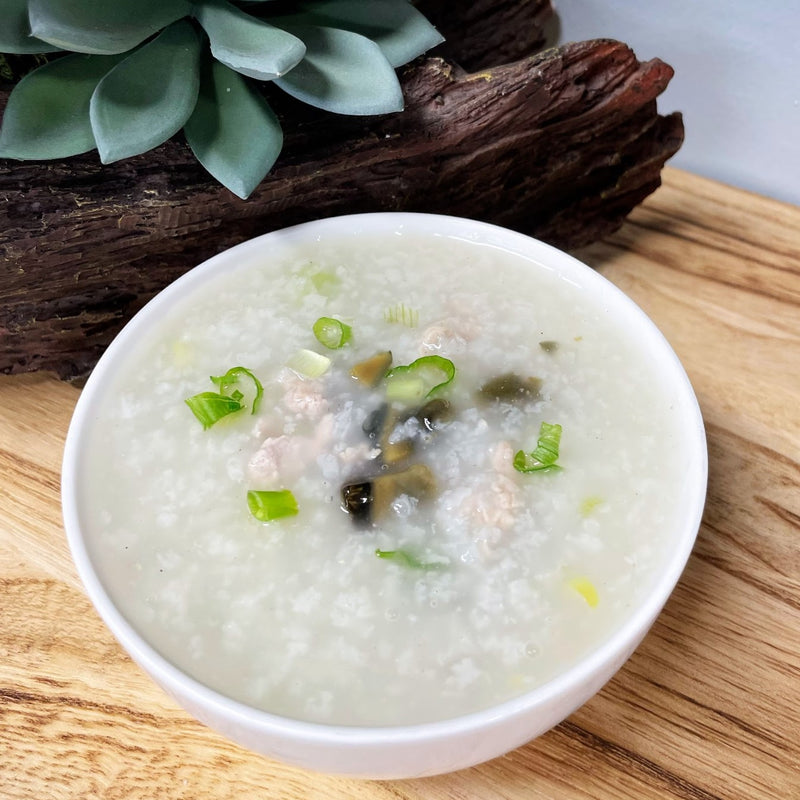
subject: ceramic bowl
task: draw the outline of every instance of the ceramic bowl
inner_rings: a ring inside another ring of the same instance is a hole
[[[495,758],[526,743],[562,721],[595,694],[626,661],[648,631],[673,590],[692,550],[704,506],[707,472],[707,455],[703,422],[692,387],[678,359],[656,326],[630,299],[598,273],[564,253],[531,238],[490,225],[468,220],[434,215],[381,213],[340,217],[300,225],[253,239],[218,255],[183,276],[152,300],[125,328],[104,354],[81,394],[68,434],[63,462],[62,493],[65,528],[77,570],[97,611],[126,651],[169,695],[200,721],[247,748],[284,762],[320,772],[381,779],[431,775],[457,770]],[[577,290],[594,294],[630,336],[643,343],[675,392],[675,407],[680,420],[687,466],[684,484],[675,500],[680,510],[671,529],[659,532],[673,542],[647,594],[609,638],[574,665],[540,687],[490,708],[442,721],[391,727],[356,727],[305,722],[278,716],[243,704],[205,686],[165,659],[147,638],[135,628],[115,604],[92,559],[86,532],[82,464],[106,380],[128,360],[142,333],[169,311],[173,303],[227,270],[265,257],[272,247],[335,236],[383,233],[390,238],[399,230],[454,237],[521,254],[574,284]]]

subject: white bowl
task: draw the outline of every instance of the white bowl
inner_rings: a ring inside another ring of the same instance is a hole
[[[707,455],[703,422],[693,390],[678,359],[656,327],[634,303],[602,276],[564,253],[531,238],[490,225],[452,217],[419,214],[383,213],[348,216],[313,222],[262,236],[219,254],[176,281],[140,311],[106,351],[83,390],[70,425],[63,462],[62,489],[64,522],[73,558],[92,603],[125,650],[172,697],[198,719],[245,747],[285,762],[321,772],[382,779],[432,775],[461,769],[496,757],[526,743],[559,723],[596,693],[626,661],[648,631],[678,581],[693,546],[703,511],[707,474]],[[301,722],[249,707],[199,683],[162,657],[117,609],[92,562],[81,519],[79,464],[107,376],[129,357],[140,334],[168,309],[171,303],[225,271],[263,258],[271,245],[317,240],[329,236],[389,233],[399,230],[449,236],[517,253],[548,268],[583,291],[592,292],[629,335],[643,342],[674,390],[688,464],[675,530],[664,532],[674,543],[646,597],[608,639],[567,671],[534,690],[485,710],[438,722],[392,727],[354,727]]]

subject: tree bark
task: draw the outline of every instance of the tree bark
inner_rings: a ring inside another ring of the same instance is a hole
[[[248,201],[238,199],[208,177],[179,138],[147,154],[110,165],[100,165],[95,154],[47,163],[0,162],[0,257],[0,371],[10,373],[44,369],[69,379],[85,377],[120,327],[158,291],[188,269],[220,251],[253,236],[302,221],[344,213],[384,210],[439,212],[486,220],[530,234],[567,249],[586,245],[616,230],[630,210],[659,185],[661,167],[683,142],[681,115],[658,116],[655,100],[672,77],[672,68],[658,60],[641,63],[623,43],[602,40],[572,44],[471,74],[439,58],[420,59],[401,73],[407,108],[399,114],[375,118],[337,117],[305,107],[274,91],[269,99],[284,122],[286,140],[280,161]]]

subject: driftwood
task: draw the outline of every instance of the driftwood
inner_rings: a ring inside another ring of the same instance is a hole
[[[407,110],[400,114],[376,118],[337,118],[271,95],[279,115],[287,119],[285,151],[272,172],[247,202],[215,184],[197,165],[184,143],[177,139],[145,155],[108,166],[99,165],[95,154],[52,163],[0,163],[0,371],[9,373],[46,369],[66,378],[85,377],[117,330],[156,292],[191,267],[223,249],[258,234],[312,218],[373,210],[409,210],[455,214],[487,220],[531,234],[567,249],[591,243],[615,230],[632,208],[659,185],[661,167],[683,142],[681,115],[658,116],[655,101],[673,75],[670,67],[658,60],[641,63],[625,44],[605,40],[572,44],[471,74],[440,58],[420,59],[402,73]],[[0,91],[0,108],[9,93]]]

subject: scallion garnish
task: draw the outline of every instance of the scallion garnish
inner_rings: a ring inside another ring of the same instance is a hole
[[[401,303],[393,307],[390,307],[384,310],[384,317],[385,321],[393,324],[400,324],[410,328],[418,327],[419,319],[419,310],[407,307]]]
[[[380,558],[393,561],[400,565],[411,569],[426,570],[434,570],[443,568],[444,564],[440,562],[422,562],[416,557],[407,551],[402,549],[396,550],[387,550],[375,549],[375,555]]]
[[[262,522],[269,522],[282,518],[295,515],[299,512],[297,502],[291,490],[285,490],[270,491],[248,490],[247,495],[247,501],[250,512],[255,518]]]
[[[287,366],[302,377],[309,378],[315,378],[320,377],[328,370],[331,362],[329,358],[323,355],[307,349],[299,349],[287,362]]]
[[[233,367],[223,376],[211,376],[210,380],[219,388],[220,392],[202,392],[184,400],[195,416],[202,424],[204,429],[208,429],[222,418],[246,408],[243,403],[244,395],[238,388],[234,388],[242,375],[249,377],[255,385],[255,395],[253,400],[251,413],[255,414],[263,394],[263,386],[251,371],[243,367]]]
[[[593,514],[598,507],[602,505],[604,501],[602,497],[596,495],[592,495],[583,499],[580,504],[580,513],[582,517],[587,517]]]
[[[201,423],[204,429],[208,429],[221,419],[244,408],[239,399],[218,393],[212,392],[203,392],[186,399],[185,401],[195,416]]]
[[[426,396],[426,386],[423,379],[408,375],[395,375],[386,383],[386,395],[389,400],[405,404],[412,404],[420,401]]]
[[[312,330],[317,340],[324,346],[329,349],[338,349],[342,347],[351,339],[352,331],[350,326],[334,318],[328,317],[320,317],[314,324]]]
[[[409,365],[393,367],[386,376],[386,387],[387,397],[391,400],[409,402],[429,397],[442,388],[451,383],[455,376],[456,370],[453,362],[446,358],[436,355],[429,355],[417,359]]]
[[[597,607],[599,600],[598,592],[594,584],[586,576],[576,576],[567,581],[567,585],[579,594],[591,608]]]
[[[560,470],[562,468],[556,462],[559,456],[559,449],[562,430],[562,425],[541,422],[537,446],[532,452],[528,453],[521,450],[516,453],[513,460],[513,467],[520,472],[525,473]]]
[[[313,262],[308,264],[301,270],[299,274],[303,279],[305,283],[304,291],[312,291],[329,299],[339,292],[341,281],[339,277],[333,272],[327,270],[319,269]]]
[[[249,369],[239,366],[229,369],[223,376],[211,376],[211,381],[218,386],[221,394],[231,396],[238,400],[242,400],[244,396],[240,391],[236,390],[230,393],[230,389],[238,383],[240,376],[244,375],[251,379],[255,387],[255,394],[251,408],[251,414],[255,414],[261,401],[263,394],[263,386],[257,377]]]

